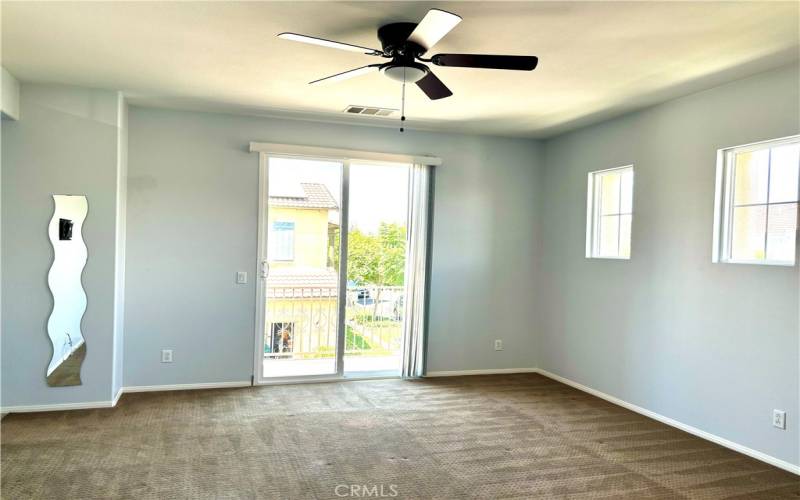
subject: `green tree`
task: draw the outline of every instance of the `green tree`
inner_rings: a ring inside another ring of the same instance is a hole
[[[406,227],[397,224],[381,223],[375,235],[365,233],[358,229],[351,230],[348,234],[348,280],[360,285],[373,285],[379,288],[374,298],[376,313],[380,297],[380,288],[386,286],[399,286],[403,284],[404,278],[406,239]]]
[[[406,230],[404,226],[386,223],[381,223],[377,235],[367,234],[358,229],[351,230],[348,234],[348,280],[360,285],[393,286],[403,285],[405,260]]]

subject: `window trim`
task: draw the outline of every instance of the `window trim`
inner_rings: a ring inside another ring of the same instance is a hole
[[[270,260],[274,262],[294,262],[295,258],[295,239],[296,225],[295,221],[274,220],[271,225],[269,230],[273,235],[272,239],[273,245],[277,245],[276,234],[279,231],[290,231],[286,229],[276,230],[275,227],[276,224],[292,224],[291,234],[291,256],[288,258],[280,258],[274,257]],[[277,253],[277,246],[272,247],[273,252]]]
[[[751,152],[783,146],[783,145],[800,143],[800,134],[778,138],[760,141],[737,146],[722,148],[717,150],[717,160],[716,171],[712,252],[712,263],[793,267],[798,263],[797,250],[800,246],[800,231],[796,231],[795,244],[795,254],[792,262],[763,259],[759,260],[733,259],[731,255],[731,246],[733,215],[734,206],[733,200],[735,196],[733,183],[735,176],[733,160],[736,154]],[[764,206],[767,212],[767,219],[765,229],[765,239],[768,233],[768,215],[770,206],[791,203],[800,203],[800,201],[769,203],[769,175],[767,185],[767,199],[765,203],[752,204],[756,206]]]
[[[630,170],[634,177],[631,189],[631,210],[629,213],[605,214],[608,215],[615,215],[621,220],[621,215],[631,215],[631,228],[632,228],[635,185],[635,176],[634,163],[600,170],[591,171],[587,173],[587,211],[586,234],[586,253],[585,255],[587,259],[602,259],[627,261],[631,260],[631,256],[604,256],[599,254],[599,238],[595,242],[595,235],[599,234],[599,226],[601,215],[595,216],[600,210],[599,183],[594,182],[596,177],[605,173],[621,170]],[[620,198],[619,205],[621,210],[622,203],[621,202],[622,190],[620,185]],[[618,227],[618,240],[621,235],[621,229]],[[632,233],[631,235],[631,248],[632,246]],[[617,249],[619,249],[619,240]]]

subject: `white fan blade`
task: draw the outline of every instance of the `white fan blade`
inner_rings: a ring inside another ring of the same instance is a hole
[[[375,49],[339,42],[329,40],[300,34],[286,32],[276,35],[282,39],[306,43],[325,47],[372,55],[377,55],[382,52]]]
[[[348,79],[377,71],[380,65],[376,64],[361,67],[323,78],[308,83],[311,84],[332,83]]]
[[[463,20],[460,16],[438,9],[431,9],[408,37],[408,41],[413,42],[423,47],[426,51],[430,49],[457,25]]]

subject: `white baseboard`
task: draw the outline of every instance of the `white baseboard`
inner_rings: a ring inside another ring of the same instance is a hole
[[[532,373],[537,372],[538,368],[506,368],[502,369],[493,369],[471,370],[445,371],[436,371],[428,372],[423,376],[428,377],[438,377],[461,376],[479,375],[502,374],[527,373]]]
[[[110,408],[114,406],[116,402],[111,400],[107,401],[84,402],[76,403],[67,403],[36,405],[24,405],[4,407],[0,409],[0,413],[18,413],[41,412],[52,411],[75,410],[89,409],[106,408]]]
[[[224,388],[245,387],[251,386],[251,382],[249,380],[245,381],[226,382],[210,383],[181,384],[165,385],[141,386],[131,386],[123,387],[122,391],[125,393],[148,392],[165,391],[190,390],[205,389]]]
[[[251,385],[250,381],[236,382],[187,384],[144,386],[121,387],[113,399],[109,401],[70,403],[51,404],[41,405],[27,405],[13,406],[0,408],[0,414],[21,413],[73,410],[107,408],[115,407],[123,393],[166,391],[242,387]]]
[[[750,448],[662,415],[607,394],[561,376],[554,374],[543,369],[537,369],[536,372],[547,377],[635,412],[699,437],[782,469],[800,475],[800,466],[785,461]]]

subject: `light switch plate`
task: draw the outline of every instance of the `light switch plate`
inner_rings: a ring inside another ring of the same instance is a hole
[[[778,409],[773,409],[773,426],[782,429],[786,430],[786,412]]]
[[[236,275],[236,283],[239,284],[246,284],[247,282],[247,273],[245,272],[237,272]]]

